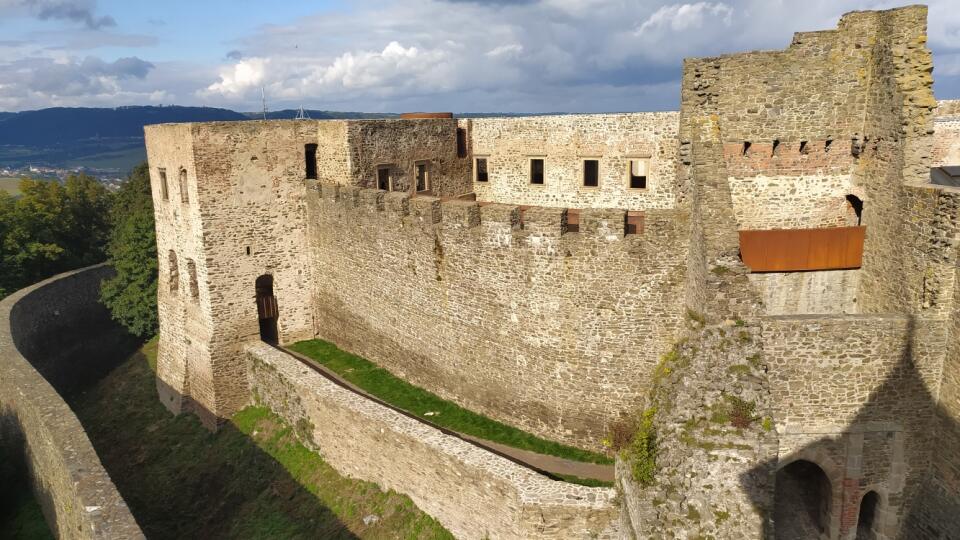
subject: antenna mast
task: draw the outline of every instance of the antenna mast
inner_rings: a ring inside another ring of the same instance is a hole
[[[302,105],[301,105],[295,118],[295,119],[300,120],[310,119],[309,115],[304,109]]]
[[[261,91],[262,111],[263,119],[266,120],[267,118],[267,105],[266,103],[264,87],[262,85],[261,87]]]

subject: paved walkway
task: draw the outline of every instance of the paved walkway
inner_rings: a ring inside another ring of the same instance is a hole
[[[612,482],[614,478],[614,466],[580,462],[520,449],[453,431],[432,423],[384,401],[354,385],[335,372],[299,353],[280,347],[281,350],[297,359],[307,366],[339,385],[364,397],[450,435],[455,436],[508,459],[514,462],[532,469],[541,474],[570,475],[582,478]]]

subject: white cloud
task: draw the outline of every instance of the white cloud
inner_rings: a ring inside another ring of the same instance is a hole
[[[686,30],[703,28],[705,22],[718,23],[726,27],[730,26],[734,9],[725,3],[698,2],[694,4],[677,4],[661,7],[643,22],[636,31],[638,35],[650,31],[659,31],[668,29],[678,33]]]
[[[207,87],[206,94],[242,95],[251,88],[259,87],[264,79],[268,59],[254,57],[242,60],[233,65],[221,70],[220,81]]]

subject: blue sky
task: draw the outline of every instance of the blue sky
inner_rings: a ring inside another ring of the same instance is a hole
[[[682,2],[653,0],[371,0],[300,2],[278,0],[267,2],[206,0],[150,2],[111,0],[0,0],[0,110],[13,111],[55,106],[114,106],[134,104],[210,105],[250,111],[259,108],[260,88],[264,86],[270,109],[304,107],[335,110],[390,111],[427,110],[527,112],[664,110],[677,108],[681,62],[683,57],[786,47],[794,31],[833,28],[842,13],[853,10],[890,8],[899,3],[880,0],[727,0]],[[960,97],[960,12],[951,0],[930,1],[929,44],[935,56],[935,91],[939,99]]]

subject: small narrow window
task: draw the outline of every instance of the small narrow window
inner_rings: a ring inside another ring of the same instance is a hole
[[[168,278],[169,292],[173,294],[177,294],[179,289],[179,276],[177,258],[174,251],[170,250],[168,253]]]
[[[179,172],[179,184],[181,203],[189,203],[188,185],[187,178],[187,173],[186,169],[181,168]]]
[[[389,166],[379,166],[377,170],[377,188],[380,190],[389,191],[391,186],[390,185],[390,170]]]
[[[160,188],[162,199],[165,201],[169,200],[169,195],[166,171],[163,167],[158,169],[158,174],[160,181]]]
[[[773,156],[777,156],[780,145],[780,141],[778,140],[774,140],[772,144],[772,148],[771,155]]]
[[[246,255],[248,255],[248,257],[251,253],[251,249],[248,245],[246,248]]]
[[[588,159],[583,161],[583,187],[598,187],[599,183],[599,160],[593,159]]]
[[[317,179],[317,165],[316,160],[317,144],[305,144],[305,171],[307,179]]]
[[[199,292],[196,268],[195,262],[191,259],[187,259],[187,263],[189,276],[189,286],[190,294],[192,298],[199,298]]]
[[[824,150],[825,152],[829,152],[833,141],[829,139],[827,139],[824,144]]]
[[[628,177],[629,175],[628,184],[630,189],[645,189],[647,186],[647,181],[648,159],[630,159],[629,164]]]
[[[752,143],[748,141],[744,141],[742,147],[742,155],[744,156],[748,155]]]
[[[544,184],[544,159],[540,158],[535,158],[530,160],[530,183],[540,185]]]
[[[429,162],[418,162],[416,165],[416,192],[424,192],[430,190],[429,167]]]
[[[800,141],[799,152],[800,154],[805,155],[809,154],[808,142],[806,141]]]
[[[467,151],[466,130],[463,128],[457,128],[456,134],[457,156],[462,158],[467,156]]]
[[[475,173],[477,182],[488,182],[488,169],[487,158],[476,158],[475,163]]]

